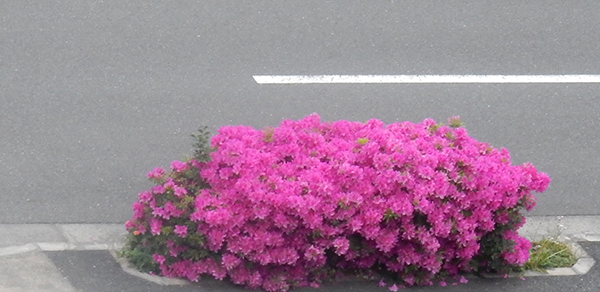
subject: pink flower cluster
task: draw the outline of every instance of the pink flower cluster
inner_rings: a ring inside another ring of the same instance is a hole
[[[374,119],[365,123],[344,121],[321,123],[318,115],[314,114],[299,121],[284,120],[279,127],[260,131],[244,126],[223,126],[211,141],[211,162],[173,162],[172,167],[174,174],[196,168],[200,176],[211,187],[194,191],[188,184],[189,180],[166,179],[150,191],[141,193],[134,207],[134,216],[127,226],[129,231],[158,236],[165,230],[171,230],[175,237],[161,254],[153,255],[163,275],[197,280],[200,274],[208,274],[218,279],[229,277],[234,283],[254,288],[261,287],[268,291],[283,291],[295,286],[314,286],[323,279],[325,269],[367,269],[383,267],[404,279],[406,285],[429,283],[438,273],[457,275],[472,268],[473,260],[481,252],[480,239],[495,230],[505,230],[501,235],[509,245],[504,247],[501,256],[506,265],[522,265],[528,258],[529,242],[515,232],[524,222],[520,209],[530,210],[535,204],[534,192],[543,192],[549,184],[549,177],[529,164],[512,166],[507,149],[495,149],[468,136],[465,129],[438,125],[431,118],[416,124],[409,122],[386,124]],[[185,258],[181,250],[198,249],[210,255],[200,259]],[[194,234],[200,235],[203,240],[200,246],[186,246],[181,242]],[[156,168],[147,176],[157,180],[163,176],[162,170]]]

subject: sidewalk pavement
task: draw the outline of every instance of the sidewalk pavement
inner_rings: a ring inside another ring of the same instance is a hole
[[[59,292],[126,291],[175,291],[179,292],[194,291],[248,291],[232,284],[204,277],[197,284],[178,279],[169,279],[140,273],[128,266],[126,262],[117,258],[114,252],[122,247],[126,233],[122,224],[0,224],[0,291],[13,292],[21,291],[28,292],[55,291]],[[504,279],[483,279],[472,277],[469,283],[456,286],[449,282],[447,287],[412,287],[411,291],[520,291],[600,291],[600,269],[594,260],[600,258],[600,216],[542,216],[527,218],[528,223],[520,230],[521,234],[531,239],[538,239],[542,237],[554,237],[571,242],[581,260],[572,268],[553,270],[554,277],[540,277],[534,273],[527,273],[525,282],[518,278]],[[377,283],[362,280],[328,284],[319,289],[310,288],[296,289],[294,291],[390,291],[385,287],[377,287]]]

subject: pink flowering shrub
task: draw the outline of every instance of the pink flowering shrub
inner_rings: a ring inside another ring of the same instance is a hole
[[[528,260],[529,242],[517,234],[517,229],[524,224],[523,209],[530,210],[535,204],[534,192],[543,192],[549,184],[549,177],[529,164],[512,166],[507,149],[495,149],[468,136],[457,118],[452,118],[448,126],[440,125],[429,119],[417,124],[406,122],[386,125],[377,119],[365,123],[344,121],[321,123],[318,115],[314,114],[299,121],[283,121],[279,127],[259,130],[244,126],[223,126],[211,140],[212,151],[196,153],[201,159],[185,162],[173,161],[170,173],[157,167],[147,175],[158,184],[152,189],[141,193],[133,207],[135,216],[125,225],[131,234],[126,255],[142,269],[170,277],[180,277],[195,281],[204,273],[218,279],[227,278],[237,284],[269,291],[285,291],[291,287],[314,286],[339,271],[370,271],[395,276],[407,285],[425,285],[438,276],[455,276],[468,271],[506,271]]]

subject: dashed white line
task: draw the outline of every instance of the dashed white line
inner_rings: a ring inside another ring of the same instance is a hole
[[[360,83],[364,84],[373,83],[455,83],[600,83],[600,75],[256,75],[252,77],[259,84],[336,84]]]

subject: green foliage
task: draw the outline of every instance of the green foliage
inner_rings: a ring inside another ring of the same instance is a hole
[[[428,128],[430,134],[432,134],[436,133],[436,132],[439,128],[443,126],[443,124],[436,124]]]
[[[455,128],[461,127],[464,126],[460,119],[460,117],[456,116],[449,119],[449,127],[454,129]]]
[[[503,238],[502,234],[506,227],[502,228],[498,228],[484,235],[480,241],[480,253],[472,259],[472,265],[476,274],[481,272],[488,273],[488,272],[500,274],[505,274],[509,273],[511,269],[516,267],[508,267],[501,256],[502,252],[512,245],[511,242]],[[485,262],[485,267],[480,265]]]
[[[359,138],[357,141],[357,143],[361,145],[365,145],[369,140],[366,138]]]
[[[479,240],[480,246],[480,251],[478,255],[473,258],[472,265],[476,273],[484,272],[485,273],[507,274],[513,271],[522,271],[522,267],[514,265],[507,265],[501,255],[503,251],[512,250],[514,245],[514,241],[505,239],[502,235],[506,230],[514,230],[519,221],[522,219],[518,209],[512,209],[508,211],[509,221],[507,224],[496,224],[495,229],[492,231],[487,233]],[[485,265],[480,264],[485,263]]]
[[[263,138],[264,141],[269,143],[272,142],[273,142],[273,138],[274,130],[272,127],[267,127],[267,128],[263,130],[264,137]]]
[[[159,273],[159,266],[153,259],[152,255],[157,252],[156,245],[151,245],[148,240],[150,236],[146,235],[135,235],[130,233],[127,236],[125,247],[116,254],[120,257],[126,258],[129,262],[131,264],[140,271],[147,273],[151,272],[155,273]]]
[[[398,217],[398,215],[394,213],[391,209],[387,208],[385,212],[383,218],[384,222],[389,222],[391,220],[396,220]]]
[[[210,154],[213,150],[210,146],[210,139],[211,135],[206,126],[198,128],[198,134],[192,134],[191,136],[195,141],[193,145],[194,149],[194,158],[199,162],[205,162],[210,161]]]

